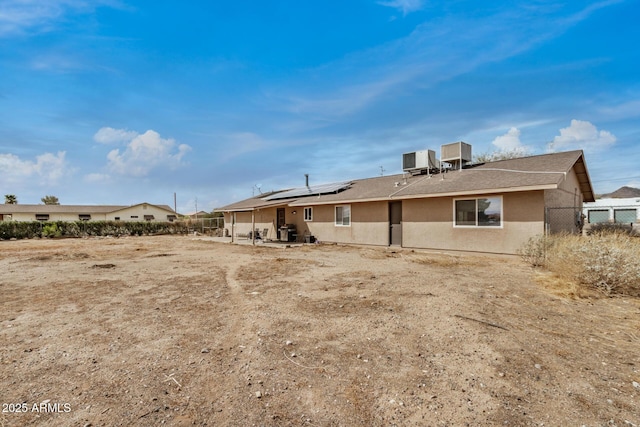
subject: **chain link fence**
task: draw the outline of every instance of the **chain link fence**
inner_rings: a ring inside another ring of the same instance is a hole
[[[547,207],[545,210],[545,234],[569,233],[573,234],[588,233],[591,228],[601,226],[607,224],[612,225],[625,226],[631,230],[637,230],[640,226],[640,220],[638,216],[640,211],[640,207],[626,206],[587,206],[583,207]]]
[[[581,207],[547,207],[545,210],[545,235],[562,233],[577,234],[581,234],[584,226],[584,219],[583,212]]]
[[[221,237],[224,231],[224,217],[216,217],[214,218],[190,218],[182,220],[186,225],[190,233],[197,233]]]

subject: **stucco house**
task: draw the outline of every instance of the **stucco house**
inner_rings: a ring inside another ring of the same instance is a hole
[[[162,222],[175,220],[178,215],[167,205],[156,205],[148,203],[140,203],[132,206],[112,205],[60,205],[28,204],[0,204],[0,221],[67,221],[90,220],[133,221],[157,221]]]
[[[457,169],[441,169],[440,161],[421,170],[406,168],[403,174],[340,182],[318,186],[308,186],[264,194],[215,209],[224,213],[226,234],[237,238],[257,229],[257,235],[271,239],[310,241],[312,236],[320,241],[352,244],[395,245],[410,248],[474,251],[513,254],[530,238],[550,230],[545,217],[548,208],[573,208],[580,218],[583,202],[594,202],[594,194],[582,150],[482,163],[474,165],[458,162]],[[552,224],[552,231],[580,231],[574,215]]]

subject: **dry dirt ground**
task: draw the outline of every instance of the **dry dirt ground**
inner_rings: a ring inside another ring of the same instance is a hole
[[[287,248],[256,247],[215,243],[197,238],[163,236],[106,239],[0,241],[0,426],[133,426],[137,425],[280,426],[640,426],[640,299],[620,298],[571,299],[544,285],[537,273],[515,257],[447,254],[400,249],[319,245]]]

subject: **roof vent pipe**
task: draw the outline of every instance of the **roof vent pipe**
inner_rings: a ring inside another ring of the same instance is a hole
[[[305,183],[306,187],[309,187],[309,174],[305,174]]]

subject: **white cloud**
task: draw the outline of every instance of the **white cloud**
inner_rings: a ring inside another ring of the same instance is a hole
[[[515,127],[511,127],[507,133],[503,135],[497,137],[493,140],[492,144],[502,151],[507,151],[522,148],[523,146],[520,140],[521,131]]]
[[[98,173],[92,173],[85,175],[84,179],[88,182],[96,183],[101,182],[105,182],[110,180],[110,175],[106,174]]]
[[[22,32],[29,29],[36,28],[46,28],[50,22],[59,19],[64,13],[66,9],[84,6],[84,2],[80,1],[62,0],[50,0],[46,1],[36,0],[4,0],[0,5],[0,36],[4,36]]]
[[[560,129],[560,135],[555,137],[548,147],[548,151],[552,152],[565,150],[580,149],[587,151],[597,151],[607,148],[616,142],[616,137],[608,131],[604,130],[599,131],[593,124],[588,121],[584,121],[573,119],[570,126],[565,128]]]
[[[39,178],[44,182],[51,184],[56,182],[70,171],[65,158],[66,152],[61,151],[56,154],[47,153],[37,156],[35,162],[30,160],[23,160],[13,154],[8,153],[4,154],[0,154],[0,177],[3,182],[14,183],[18,183],[28,178]]]
[[[485,161],[492,161],[518,157],[523,157],[531,154],[533,150],[530,147],[523,144],[520,139],[521,131],[515,127],[511,127],[506,133],[495,138],[491,143],[498,149],[490,154],[484,155],[481,157],[485,157]]]
[[[160,167],[166,167],[170,169],[174,169],[182,165],[182,159],[187,152],[191,150],[191,147],[185,144],[177,144],[174,139],[165,139],[160,137],[159,133],[152,130],[148,130],[143,134],[137,135],[130,141],[122,152],[117,148],[108,153],[107,157],[109,170],[119,174],[139,177],[148,175],[154,169]],[[109,133],[116,136],[119,132],[111,133]]]
[[[3,0],[0,3],[0,37],[4,37],[23,33],[27,31],[47,31],[53,28],[57,22],[62,21],[65,15],[75,12],[86,13],[91,13],[98,7],[103,5],[120,8],[125,7],[117,0],[98,0],[96,1],[82,0]]]
[[[123,129],[116,129],[109,127],[103,127],[94,135],[93,140],[99,143],[106,144],[129,142],[139,135],[134,131],[130,131]]]
[[[405,16],[409,13],[422,9],[423,5],[423,0],[390,0],[388,1],[378,1],[377,3],[381,5],[398,9],[402,11]]]
[[[604,107],[600,110],[602,113],[607,115],[609,119],[620,120],[629,118],[633,118],[640,117],[640,99],[632,99],[621,104],[609,107]]]
[[[299,84],[294,80],[287,80],[286,85],[270,91],[268,95],[277,109],[283,109],[306,121],[310,127],[322,128],[344,120],[346,115],[353,115],[384,104],[387,96],[396,97],[400,94],[409,94],[418,90],[424,90],[485,65],[516,56],[560,35],[565,31],[591,15],[596,9],[588,7],[572,13],[569,9],[558,14],[549,9],[531,7],[497,8],[496,13],[484,16],[450,14],[438,20],[428,20],[419,25],[407,36],[367,49],[352,53],[308,71],[303,82]],[[427,1],[407,0],[379,0],[377,4],[396,8],[406,13],[425,7]],[[518,27],[518,31],[513,31],[514,26]]]

